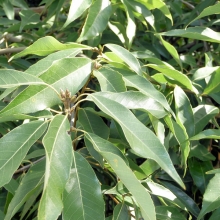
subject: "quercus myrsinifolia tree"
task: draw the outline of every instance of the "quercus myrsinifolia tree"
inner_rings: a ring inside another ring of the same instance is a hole
[[[220,88],[219,45],[220,41],[219,26],[220,2],[212,0],[207,1],[157,0],[152,1],[136,0],[93,0],[49,1],[1,0],[0,5],[0,29],[1,35],[0,46],[0,135],[0,219],[77,220],[166,220],[195,220],[218,220],[220,215],[220,200],[219,141],[220,137],[219,122]]]

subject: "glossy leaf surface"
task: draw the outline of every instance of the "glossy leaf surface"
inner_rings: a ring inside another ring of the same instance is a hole
[[[47,132],[43,139],[43,144],[45,148],[46,154],[46,168],[45,173],[44,188],[42,197],[39,205],[38,218],[43,220],[44,219],[50,220],[58,218],[60,214],[63,207],[62,200],[62,195],[65,188],[66,183],[69,178],[72,161],[72,145],[70,137],[67,133],[70,127],[66,116],[60,115],[56,115],[51,122]]]
[[[152,131],[147,128],[135,118],[133,114],[126,108],[120,104],[112,100],[102,97],[95,94],[90,96],[100,109],[113,118],[119,123],[128,141],[135,152],[143,157],[154,159],[165,171],[183,187],[184,185],[181,180],[174,168],[165,148],[153,133]]]
[[[100,184],[93,170],[89,164],[78,152],[74,152],[73,157],[73,162],[70,174],[70,177],[66,185],[65,190],[63,196],[63,205],[64,203],[63,218],[64,220],[73,219],[73,218],[85,220],[93,219],[102,220],[104,219],[104,201],[101,193],[101,189]]]
[[[26,155],[31,146],[39,139],[46,129],[47,127],[47,123],[40,121],[34,121],[27,124],[24,124],[14,129],[3,137],[1,138],[0,143],[0,173],[1,171],[0,185],[2,186],[10,181],[14,173],[19,166]]]

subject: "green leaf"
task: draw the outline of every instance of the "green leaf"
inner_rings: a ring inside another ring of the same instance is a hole
[[[141,92],[149,97],[153,98],[154,100],[158,102],[167,110],[172,113],[173,113],[164,95],[155,88],[146,78],[136,75],[124,75],[123,73],[124,82],[125,80],[126,86],[127,86],[135,88]]]
[[[196,18],[191,21],[190,22],[187,26],[196,20],[197,20],[206,16],[212,15],[215,14],[220,14],[220,4],[218,1],[217,4],[215,4],[204,9]]]
[[[52,53],[57,51],[58,50],[64,50],[74,48],[78,48],[91,49],[91,47],[80,44],[74,43],[63,44],[56,40],[54,37],[50,36],[46,36],[46,37],[41,38],[36,41],[30,46],[26,48],[26,49],[10,58],[10,60],[19,58],[20,57],[25,56],[29,54],[33,54],[41,56],[45,56]]]
[[[28,74],[18,71],[14,70],[4,69],[5,70],[0,70],[0,88],[9,88],[17,86],[26,85],[45,85],[45,83],[40,79],[34,76],[32,76]]]
[[[105,29],[108,23],[112,10],[110,2],[107,0],[95,0],[89,9],[88,15],[84,25],[81,33],[80,36],[77,41],[80,42],[86,40],[91,39],[97,36],[102,33]]]
[[[173,68],[172,69],[167,66],[163,65],[148,64],[147,66],[148,66],[158,71],[159,71],[165,75],[165,76],[170,77],[175,80],[176,84],[182,87],[188,88],[190,90],[196,93],[198,93],[198,92],[194,86],[193,87],[192,83],[188,77],[177,70]]]
[[[85,108],[83,109],[79,109],[78,114],[80,124],[84,127],[83,128],[86,132],[90,132],[95,134],[105,139],[108,139],[109,135],[110,132],[108,127],[101,118],[101,117],[88,110]]]
[[[220,179],[220,174],[215,174],[215,175],[210,181],[208,185],[204,194],[202,206],[201,213],[200,211],[198,218],[196,219],[200,220],[205,214],[214,210],[220,207],[220,191],[215,189],[219,187]]]
[[[154,25],[155,21],[153,14],[149,11],[151,10],[146,9],[148,8],[146,7],[142,4],[140,2],[134,1],[128,1],[129,4],[133,9],[135,11],[142,15],[145,19],[153,28],[154,29],[155,29]]]
[[[190,140],[194,140],[207,139],[220,139],[220,129],[208,129],[203,131],[202,131],[198,134],[190,138]]]
[[[156,8],[160,10],[171,22],[173,25],[173,21],[172,16],[167,5],[161,0],[155,0],[151,1],[139,0],[138,2],[142,3],[144,5],[150,10],[152,10]]]
[[[21,18],[21,23],[20,27],[19,32],[22,32],[23,29],[26,25],[31,24],[38,24],[40,21],[40,15],[36,13],[32,10],[21,10],[23,11],[19,12],[19,14]]]
[[[97,78],[101,87],[101,91],[106,92],[104,91],[115,92],[122,92],[126,91],[125,82],[124,82],[121,74],[117,72],[110,68],[101,68],[101,69],[93,71],[93,75]]]
[[[163,206],[156,206],[156,212],[157,220],[184,220],[186,219],[184,215],[180,213],[180,210],[179,209],[175,207]]]
[[[152,194],[163,198],[180,207],[181,207],[181,209],[185,210],[186,207],[181,202],[177,197],[177,196],[172,193],[172,191],[161,185],[152,181],[151,179],[147,178],[147,179],[143,181],[146,182],[148,186],[151,191]]]
[[[86,132],[85,139],[86,137],[86,141],[90,141],[93,145],[98,153],[105,152],[106,152],[117,155],[119,157],[128,165],[128,163],[127,159],[119,149],[114,145],[110,142],[105,139],[102,138],[93,133]]]
[[[162,38],[163,37],[159,35],[155,35],[158,36],[161,41],[162,42],[164,46],[170,54],[178,64],[181,68],[182,70],[182,63],[181,61],[178,53],[174,46],[173,46]]]
[[[129,109],[138,109],[149,112],[149,113],[153,115],[157,118],[162,118],[167,115],[167,113],[164,109],[162,105],[158,102],[142,93],[137,91],[129,91],[125,92],[117,93],[104,92],[100,92],[98,93],[99,95],[115,101],[119,103]]]
[[[220,81],[219,83],[220,75],[220,70],[219,68],[214,72],[213,72],[209,81],[203,92],[203,94],[207,94],[216,93],[220,91]]]
[[[161,35],[168,36],[175,36],[182,37],[199,40],[212,42],[219,43],[220,43],[220,34],[217,32],[216,32],[209,28],[205,27],[189,27],[191,28],[183,29],[176,29],[169,31],[161,33]]]
[[[60,214],[63,207],[62,200],[62,194],[65,188],[66,183],[69,177],[72,161],[72,142],[70,137],[67,132],[70,128],[70,125],[68,121],[66,116],[60,115],[56,115],[51,122],[47,132],[43,139],[43,144],[45,148],[46,154],[46,169],[45,174],[44,189],[42,197],[40,201],[38,212],[38,219],[47,220],[52,220],[57,219]]]
[[[78,152],[74,152],[73,157],[73,162],[70,174],[70,177],[66,185],[65,190],[63,196],[63,202],[64,206],[63,213],[63,219],[66,220],[74,219],[87,220],[93,219],[102,220],[104,219],[104,202],[103,197],[101,191],[101,187],[99,182],[93,170],[90,165],[85,158],[81,156]]]
[[[107,45],[103,45],[108,48],[124,61],[129,67],[130,68],[137,73],[137,74],[142,76],[143,75],[141,67],[138,61],[133,54],[129,52],[129,51],[118,45],[112,44],[105,44]]]
[[[176,86],[174,90],[174,94],[176,111],[177,121],[179,125],[183,127],[183,129],[185,129],[189,137],[191,137],[195,134],[194,119],[192,107],[190,102],[188,98],[185,93],[180,87]]]
[[[124,204],[126,203],[120,203],[116,205],[113,211],[113,220],[130,220],[130,217],[129,212],[126,205]]]
[[[134,17],[131,6],[130,5],[128,0],[121,0],[121,1],[124,5],[125,10],[127,18],[127,22],[126,33],[128,40],[128,49],[130,49],[135,36],[136,28],[135,18]]]
[[[21,182],[17,190],[16,189],[16,193],[10,203],[4,220],[10,220],[17,212],[22,206],[38,188],[42,185],[43,181],[44,174],[45,168],[45,160],[42,161],[34,165],[30,168],[28,172],[24,177]]]
[[[210,220],[215,220],[220,218],[220,208],[216,209],[218,210],[215,210],[209,219]]]
[[[137,155],[140,155],[141,157],[153,159],[171,176],[174,180],[184,188],[184,184],[174,168],[169,156],[165,148],[159,140],[151,130],[146,127],[126,108],[122,105],[114,101],[104,97],[102,97],[97,94],[88,95],[102,111],[110,116],[119,123],[130,145]]]
[[[87,8],[89,8],[92,3],[92,0],[72,0],[71,3],[67,19],[64,25],[63,24],[63,28],[64,28],[70,24],[72,22],[83,14]]]
[[[110,132],[108,127],[103,121],[100,116],[99,116],[92,112],[85,109],[85,108],[83,109],[79,109],[78,114],[78,119],[79,123],[83,126],[83,129],[87,132],[91,132],[107,140]],[[96,161],[98,161],[101,166],[104,167],[103,157],[97,152],[91,144],[91,143],[86,140],[85,139],[86,146],[90,154],[94,157]]]
[[[190,212],[196,217],[199,215],[200,210],[197,205],[191,197],[190,197],[183,191],[172,184],[168,182],[162,181],[161,181],[163,185],[171,191],[181,202],[182,203],[186,206],[187,210]]]
[[[67,49],[53,53],[35,63],[28,68],[25,72],[26,73],[40,77],[38,76],[40,76],[45,72],[53,65],[55,61],[60,60],[64,58],[69,58],[74,57],[79,53],[80,53],[83,48],[75,48],[71,49]]]
[[[19,166],[26,155],[31,146],[39,139],[46,129],[47,128],[47,124],[46,122],[38,121],[34,121],[29,123],[20,125],[4,136],[0,139],[0,171],[1,175],[0,182],[0,186],[2,186],[10,181],[14,173]]]
[[[68,89],[73,96],[81,88],[82,88],[88,79],[90,75],[91,71],[91,60],[86,58],[65,58],[54,62],[52,66],[44,73],[40,77],[43,81],[50,85],[55,89],[59,91],[61,89],[65,90]],[[0,117],[3,116],[20,113],[30,113],[43,110],[44,109],[55,105],[61,103],[61,101],[57,94],[49,87],[45,86],[36,86],[32,85],[34,86],[30,86],[24,90],[3,109],[0,113]]]
[[[107,161],[117,175],[125,186],[131,192],[134,197],[136,201],[140,206],[143,217],[147,220],[156,220],[156,218],[154,206],[151,198],[148,192],[147,191],[141,184],[137,179],[134,174],[121,157],[117,155],[112,152],[107,148],[103,148],[103,144],[101,138],[95,137],[94,135],[86,133],[85,135],[92,143],[96,149]],[[146,203],[148,208],[146,211]]]
[[[219,113],[218,107],[217,109],[216,107],[209,105],[199,105],[193,109],[194,118],[195,124],[195,134],[197,134],[203,130],[205,126],[209,123],[209,120],[213,118],[213,117]]]
[[[202,162],[199,161],[193,158],[189,160],[188,161],[189,170],[195,184],[201,192],[203,195],[207,187],[209,180],[213,177],[211,176],[206,174],[206,172],[212,169],[212,165],[211,165],[210,161]]]
[[[219,69],[219,66],[213,67],[212,67],[206,66],[208,67],[203,67],[196,70],[192,77],[193,82],[194,81],[198,81],[205,78],[209,76],[214,72]]]

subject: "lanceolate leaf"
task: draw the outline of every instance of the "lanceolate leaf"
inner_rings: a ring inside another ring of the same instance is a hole
[[[153,98],[155,100],[161,104],[165,109],[172,113],[172,111],[164,95],[157,90],[148,80],[140,76],[136,75],[124,75],[123,73],[123,77],[126,84],[126,86],[132,87],[137,89],[141,92],[149,97]]]
[[[198,220],[202,219],[202,218],[205,214],[214,210],[220,207],[220,191],[215,188],[218,187],[220,182],[220,173],[216,174],[215,175],[210,181],[208,185],[204,194],[202,206],[201,212],[199,213]]]
[[[0,182],[0,186],[2,186],[10,181],[11,178],[14,173],[19,166],[26,155],[31,146],[39,139],[46,129],[47,128],[47,124],[46,122],[38,121],[34,121],[23,125],[19,126],[4,136],[0,139],[0,176],[1,174]]]
[[[101,89],[104,93],[104,91],[115,92],[122,92],[126,91],[125,82],[124,82],[121,74],[117,72],[110,68],[100,68],[102,69],[92,71],[94,75],[98,80],[100,84],[101,88]]]
[[[206,8],[194,19],[190,22],[187,26],[196,20],[197,20],[206,16],[212,15],[215,14],[220,14],[220,4],[218,1],[218,3]]]
[[[189,137],[191,137],[194,135],[195,131],[194,122],[194,118],[191,104],[188,98],[184,92],[180,87],[176,86],[174,90],[175,103],[176,107],[176,111],[177,121],[186,131]]]
[[[63,27],[64,29],[67,26],[76,19],[80,16],[81,16],[84,11],[92,4],[92,0],[72,0],[67,19]]]
[[[172,163],[166,150],[159,140],[151,130],[146,127],[126,108],[122,105],[114,101],[104,97],[100,96],[97,94],[93,94],[89,96],[102,111],[110,116],[119,123],[130,145],[137,155],[140,155],[141,157],[154,159],[173,179],[183,187],[185,187],[181,179],[174,168]]]
[[[91,48],[91,47],[80,44],[74,43],[63,44],[61,43],[51,36],[48,36],[41,38],[28,47],[23,51],[17,54],[10,59],[15,59],[29,54],[33,54],[41,56],[45,56],[54,52],[58,50],[63,50],[73,48],[83,48],[87,49]]]
[[[198,93],[196,89],[193,87],[192,83],[188,77],[177,70],[169,68],[166,66],[165,65],[161,66],[161,65],[150,64],[146,66],[148,66],[159,71],[165,75],[165,76],[173,78],[178,84],[178,85],[182,87],[182,86],[189,89],[190,90],[195,92]]]
[[[168,7],[167,6],[162,0],[155,0],[151,1],[139,0],[139,2],[143,4],[150,10],[157,8],[158,9],[173,23],[172,15],[171,14]]]
[[[172,184],[166,181],[167,182],[163,181],[162,180],[162,184],[171,191],[172,191],[172,192],[181,202],[182,203],[186,206],[187,210],[190,212],[196,217],[199,215],[200,210],[197,205],[192,198],[188,196],[185,192],[180,189]]]
[[[216,93],[220,91],[220,84],[219,80],[220,76],[220,69],[217,69],[216,71],[212,73],[211,77],[203,93],[206,94]]]
[[[28,24],[36,24],[40,22],[40,15],[34,12],[32,11],[34,10],[23,10],[19,13],[21,18],[21,23],[19,31],[20,33],[23,29],[25,25],[26,26]]]
[[[103,32],[107,25],[109,18],[111,14],[111,5],[109,1],[107,0],[95,0],[89,10],[87,19],[86,20],[85,25],[84,25],[80,36],[78,40],[77,41],[79,42],[96,37],[97,36],[102,32]]]
[[[10,220],[14,215],[35,191],[42,185],[45,171],[45,159],[34,165],[32,166],[28,172],[24,177],[21,182],[17,190],[16,189],[16,193],[11,201],[7,210],[7,213],[5,217],[5,220]]]
[[[66,183],[69,177],[72,161],[72,144],[71,139],[67,132],[70,128],[70,125],[68,121],[66,116],[61,115],[57,115],[51,122],[47,132],[43,139],[43,144],[45,148],[46,154],[46,169],[45,174],[44,189],[42,197],[40,201],[38,213],[38,219],[47,220],[52,220],[57,219],[61,212],[63,206],[62,201],[62,194],[64,190]]]
[[[108,148],[106,148],[106,150],[103,148],[101,139],[97,139],[94,135],[88,134],[86,134],[86,136],[91,142],[94,146],[107,161],[115,172],[122,182],[131,193],[132,194],[142,210],[142,214],[145,220],[156,220],[155,211],[155,209],[151,198],[148,192],[147,191],[141,184],[137,179],[134,174],[121,157],[108,150]],[[148,207],[146,210],[146,206]]]
[[[169,43],[162,38],[162,36],[158,35],[160,40],[161,40],[164,46],[170,54],[179,65],[181,68],[182,70],[182,63],[178,54],[175,48],[176,47],[174,47]]]
[[[129,109],[138,109],[146,111],[152,114],[153,115],[157,118],[162,118],[167,115],[167,113],[164,109],[162,105],[158,102],[142,93],[137,91],[129,91],[125,92],[118,93],[102,92],[97,93],[101,96],[108,98],[117,102]]]
[[[40,79],[34,76],[32,76],[28,74],[18,71],[14,70],[4,69],[6,70],[0,70],[0,88],[9,88],[22,85],[45,85],[45,83]]]
[[[52,66],[43,74],[40,77],[43,81],[55,88],[58,92],[61,89],[65,90],[68,89],[71,93],[73,95],[83,86],[89,77],[91,72],[91,60],[86,58],[66,58],[54,62]],[[19,113],[30,113],[42,110],[48,107],[50,107],[60,103],[61,101],[57,94],[49,87],[43,85],[41,86],[30,86],[19,94],[19,95],[0,112],[0,116],[2,116]]]
[[[126,203],[119,203],[119,204],[115,206],[113,214],[113,220],[130,220],[129,210],[128,209],[126,205],[124,204]]]
[[[141,67],[138,61],[134,56],[134,55],[127,50],[120,46],[113,44],[106,44],[105,46],[108,48],[124,61],[129,67],[130,68],[134,71],[139,75],[143,75],[141,68]]]
[[[136,25],[134,17],[132,10],[132,9],[129,4],[129,1],[127,0],[121,0],[124,5],[125,10],[126,12],[127,18],[127,22],[126,33],[128,40],[128,49],[130,49],[135,36],[136,29]]]
[[[190,138],[190,140],[194,140],[207,139],[220,139],[220,129],[208,129],[203,131],[202,131],[198,134]]]
[[[51,54],[35,63],[26,70],[25,73],[26,73],[40,77],[38,76],[40,76],[45,72],[52,66],[55,61],[60,60],[64,58],[69,58],[74,57],[79,53],[81,52],[83,48],[70,48],[72,49],[68,49],[56,52]]]
[[[217,32],[216,32],[209,28],[205,27],[189,27],[191,28],[183,29],[176,29],[162,33],[161,34],[161,35],[170,36],[176,36],[183,37],[200,40],[207,41],[211,42],[220,43],[220,34]]]
[[[66,220],[74,219],[87,220],[93,219],[102,220],[104,219],[104,202],[103,197],[101,191],[101,187],[99,182],[93,170],[90,165],[83,156],[81,156],[78,152],[74,152],[72,168],[71,167],[70,177],[66,185],[65,190],[63,196],[63,203],[64,207],[63,212],[63,219]]]
[[[218,107],[217,109],[216,107],[209,105],[200,105],[193,109],[195,124],[195,134],[197,134],[202,131],[205,126],[209,123],[209,120],[219,113]]]

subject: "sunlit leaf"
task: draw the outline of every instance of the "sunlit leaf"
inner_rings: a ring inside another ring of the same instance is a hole
[[[57,219],[60,214],[63,207],[62,200],[62,194],[65,188],[66,183],[69,178],[72,161],[72,144],[70,136],[68,134],[68,130],[70,129],[70,125],[68,121],[66,116],[60,115],[56,115],[51,122],[47,132],[43,139],[43,144],[45,148],[46,154],[46,165],[44,185],[44,190],[40,201],[38,213],[38,219],[47,220],[52,220]]]
[[[92,4],[92,0],[72,0],[67,19],[64,25],[63,24],[63,28],[65,28],[67,26],[76,19],[81,16],[86,9]]]
[[[220,139],[220,129],[208,129],[203,131],[202,131],[198,134],[190,138],[190,140],[194,140],[207,139]]]
[[[14,70],[4,69],[6,70],[0,70],[0,88],[11,88],[16,86],[27,85],[45,85],[45,83],[40,79],[34,76],[32,76],[28,74],[18,71]]]
[[[104,218],[104,202],[103,197],[101,191],[101,187],[99,182],[93,170],[90,165],[85,158],[81,156],[78,152],[74,152],[73,157],[73,162],[70,174],[70,177],[66,185],[65,190],[63,196],[63,203],[64,207],[63,212],[63,219],[66,220],[73,219],[88,220],[92,219],[103,220]]]
[[[210,181],[208,185],[204,194],[202,206],[201,213],[200,211],[198,218],[196,219],[200,220],[205,214],[214,210],[220,207],[220,192],[215,188],[219,185],[220,179],[220,174],[215,174],[215,175]]]
[[[63,44],[56,40],[54,37],[50,36],[46,36],[46,37],[41,38],[36,41],[30,46],[28,47],[23,51],[13,56],[10,60],[12,59],[16,59],[20,57],[25,56],[29,54],[33,54],[41,56],[45,56],[58,50],[62,50],[74,48],[85,48],[89,49],[91,47],[80,44],[74,43]]]
[[[169,31],[161,33],[161,35],[170,36],[176,36],[199,40],[212,42],[219,43],[220,43],[220,34],[217,32],[216,32],[209,28],[205,27],[190,27],[186,29],[176,29]]]
[[[99,82],[101,87],[101,91],[119,92],[123,92],[126,91],[125,83],[123,80],[122,75],[115,71],[110,68],[101,68],[101,69],[93,71],[93,75],[97,78]]]
[[[108,48],[113,52],[119,57],[134,71],[139,75],[143,75],[141,67],[138,61],[134,56],[134,55],[127,50],[122,47],[118,45],[112,44],[107,44],[104,46]]]
[[[104,97],[100,96],[97,94],[93,94],[89,96],[101,110],[110,116],[119,123],[124,133],[127,140],[132,148],[136,153],[142,157],[154,159],[171,177],[183,187],[185,187],[181,179],[174,168],[173,165],[165,148],[151,130],[146,127],[126,108],[122,105],[114,101]]]
[[[106,28],[109,18],[111,14],[111,5],[109,1],[107,0],[95,0],[89,9],[88,15],[86,20],[79,38],[77,41],[79,42],[96,37],[97,36]]]
[[[86,58],[66,58],[54,62],[52,66],[44,73],[40,77],[43,81],[50,85],[59,92],[61,88],[64,90],[68,89],[73,96],[83,86],[89,77],[91,72],[91,60]],[[11,102],[0,112],[0,117],[3,116],[20,113],[30,113],[43,110],[48,107],[51,107],[57,104],[61,103],[61,101],[57,94],[49,87],[43,85],[41,86],[36,86],[32,85],[34,86],[30,86],[24,90]]]
[[[31,146],[39,139],[46,129],[47,127],[47,123],[42,121],[34,121],[17,127],[7,134],[0,139],[0,171],[1,175],[0,182],[0,186],[2,186],[10,181],[14,173],[19,166],[26,155]]]
[[[151,198],[148,192],[147,191],[141,184],[137,179],[131,170],[122,159],[121,157],[111,152],[107,149],[103,151],[102,141],[96,141],[99,139],[94,139],[94,136],[91,136],[91,134],[86,134],[86,136],[100,153],[108,162],[114,171],[126,187],[132,194],[141,208],[144,219],[149,220],[156,220],[156,218],[154,206]],[[148,209],[146,209],[146,208],[146,203],[148,207]]]

